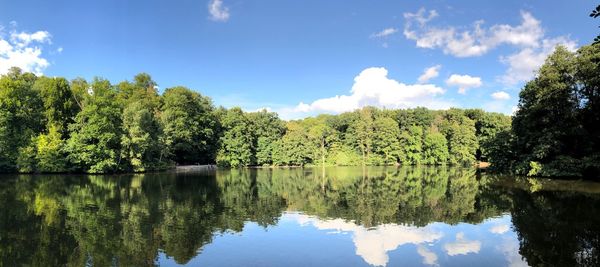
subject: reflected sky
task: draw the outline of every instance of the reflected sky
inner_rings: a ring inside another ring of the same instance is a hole
[[[443,223],[431,223],[423,227],[392,224],[385,224],[368,228],[349,221],[337,218],[325,219],[297,212],[286,212],[281,217],[277,225],[263,228],[252,222],[247,222],[240,233],[225,233],[218,236],[204,248],[202,254],[190,261],[187,266],[320,266],[471,266],[475,265],[498,266],[529,266],[518,253],[518,238],[511,228],[510,214],[488,219],[479,224],[465,224],[451,225]],[[160,266],[179,266],[170,258],[161,252],[159,259]],[[269,259],[265,260],[264,254],[269,254]]]
[[[358,266],[600,266],[600,188],[595,184],[576,182],[537,181],[532,185],[528,179],[482,175],[469,168],[432,167],[394,168],[350,168],[306,169],[221,170],[207,173],[165,173],[107,176],[51,175],[24,175],[0,177],[0,266]]]

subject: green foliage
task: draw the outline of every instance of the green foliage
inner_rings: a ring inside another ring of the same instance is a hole
[[[292,121],[287,123],[286,127],[287,127],[286,133],[281,140],[275,143],[276,145],[273,154],[273,160],[276,165],[289,165],[304,166],[312,161],[314,150],[310,144],[310,140],[306,130],[299,122]]]
[[[430,165],[443,165],[447,163],[449,156],[449,154],[447,146],[447,142],[443,134],[433,130],[429,130],[426,134],[423,143],[423,159],[422,163]]]
[[[449,158],[449,162],[452,164],[456,164],[465,165],[474,163],[476,159],[476,152],[479,146],[476,134],[475,122],[466,116],[462,110],[456,109],[451,109],[444,112],[442,116],[442,121],[439,126],[440,132],[444,134],[448,142]]]
[[[590,159],[595,158],[600,147],[600,92],[600,49],[597,45],[583,46],[575,54],[562,47],[558,47],[546,60],[534,80],[527,83],[520,94],[518,110],[513,119],[510,132],[501,127],[500,132],[483,142],[495,169],[533,176],[566,177],[579,177],[596,178],[600,176],[600,170]]]
[[[220,118],[221,124],[223,128],[223,132],[220,141],[220,147],[218,151],[216,161],[219,166],[230,167],[238,167],[249,166],[255,162],[253,151],[254,151],[254,136],[251,134],[252,130],[252,126],[251,122],[240,108],[233,108],[226,111],[224,116]]]
[[[0,77],[0,172],[13,171],[17,169],[16,162],[20,149],[28,146],[34,136],[44,128],[43,117],[43,105],[38,91],[31,89],[36,78],[34,74],[28,73],[22,73],[20,69],[16,68],[12,68],[7,74]]]
[[[43,102],[44,113],[47,124],[47,128],[56,127],[63,137],[67,136],[68,125],[72,123],[77,111],[76,108],[77,107],[72,94],[69,83],[65,78],[52,78],[41,76],[43,77],[38,78],[33,86],[33,89],[38,91]]]
[[[210,99],[184,87],[175,87],[167,89],[163,95],[163,103],[160,116],[163,127],[165,143],[171,152],[172,158],[176,163],[185,164],[212,163],[214,161],[218,145],[218,136],[216,130],[218,126],[217,120],[213,113],[213,106]]]
[[[35,157],[37,162],[36,171],[38,172],[49,173],[66,172],[68,169],[67,155],[64,150],[65,148],[65,140],[63,140],[58,127],[50,127],[48,134],[43,134],[37,137],[36,147],[37,153]]]
[[[256,112],[246,114],[253,126],[253,132],[255,135],[255,140],[256,144],[254,144],[256,157],[255,155],[257,165],[273,165],[273,151],[275,148],[275,144],[283,135],[285,131],[285,126],[283,122],[276,113],[267,111],[263,109],[263,110]]]
[[[593,18],[596,18],[600,16],[600,5],[598,5],[590,14],[589,16]],[[594,40],[594,44],[600,44],[600,35],[598,35]]]
[[[423,146],[423,129],[418,126],[415,125],[408,127],[407,131],[405,131],[400,135],[402,149],[401,160],[402,163],[408,165],[416,165],[421,163],[421,159]]]
[[[160,139],[162,132],[159,122],[152,111],[152,107],[141,101],[131,103],[124,109],[122,117],[123,129],[123,134],[121,138],[122,156],[124,160],[128,162],[133,171],[138,172],[157,169],[162,167],[165,148]]]
[[[68,158],[75,168],[78,170],[90,173],[101,173],[114,172],[119,170],[121,158],[120,156],[122,127],[121,110],[115,99],[114,93],[108,80],[95,79],[91,86],[93,90],[93,96],[88,98],[82,111],[78,113],[73,124],[68,127],[71,134],[66,146],[66,150],[69,154]]]
[[[114,86],[99,77],[90,83],[80,77],[69,82],[62,78],[37,77],[30,73],[21,73],[19,69],[14,69],[0,78],[0,171],[43,172],[75,172],[106,173],[122,171],[140,172],[167,168],[174,164],[214,164],[230,167],[287,165],[294,166],[428,164],[463,164],[472,162],[475,158],[487,160],[493,138],[499,131],[504,131],[510,121],[506,116],[475,110],[434,111],[423,108],[391,110],[368,107],[337,115],[325,115],[286,122],[281,120],[276,113],[265,110],[247,113],[238,108],[228,109],[221,107],[215,109],[210,99],[185,87],[172,87],[159,96],[156,84],[148,74],[140,73],[131,81],[123,81]],[[580,67],[592,73],[595,65],[584,65]],[[594,82],[594,77],[587,75],[590,82]],[[477,140],[483,145],[478,150]],[[593,122],[594,116],[586,116]]]
[[[374,121],[374,132],[376,133],[373,138],[373,152],[383,160],[376,165],[397,164],[401,156],[401,141],[399,140],[400,134],[400,130],[396,121],[388,117],[379,116]]]

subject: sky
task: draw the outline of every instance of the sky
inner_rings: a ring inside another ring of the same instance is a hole
[[[149,73],[158,84],[161,92],[170,87],[183,85],[212,98],[215,104],[227,107],[239,106],[248,112],[264,108],[277,112],[285,119],[295,119],[322,113],[336,114],[367,106],[387,108],[408,108],[420,106],[436,109],[453,107],[482,109],[510,114],[516,109],[520,89],[558,44],[573,50],[590,43],[597,34],[599,21],[587,16],[598,3],[587,0],[553,1],[514,0],[494,1],[302,0],[130,0],[77,1],[0,0],[0,75],[13,65],[40,75],[91,79],[96,76],[105,78],[114,83],[131,79],[139,72]]]

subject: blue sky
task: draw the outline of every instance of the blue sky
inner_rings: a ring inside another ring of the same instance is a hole
[[[597,3],[584,0],[560,1],[469,1],[302,0],[182,0],[168,1],[148,0],[64,1],[0,0],[0,73],[12,65],[49,76],[63,76],[68,78],[101,76],[115,83],[132,77],[139,72],[150,73],[162,90],[177,85],[184,85],[211,97],[217,105],[240,106],[248,111],[266,107],[278,112],[285,118],[294,118],[321,113],[338,113],[366,105],[394,108],[424,106],[432,108],[463,107],[477,107],[510,114],[516,105],[520,88],[557,44],[563,44],[572,49],[589,43],[598,32],[597,22],[587,16]]]

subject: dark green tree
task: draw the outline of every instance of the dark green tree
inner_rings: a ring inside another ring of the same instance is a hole
[[[119,170],[121,166],[121,141],[122,127],[121,108],[115,100],[115,93],[109,81],[97,78],[91,84],[90,95],[85,102],[83,109],[76,117],[74,123],[69,126],[70,136],[65,149],[68,154],[68,158],[77,171],[82,171],[90,173],[104,173],[115,172]]]
[[[223,132],[219,142],[220,146],[218,151],[216,160],[218,165],[226,167],[242,167],[255,164],[255,160],[253,152],[255,149],[253,146],[256,138],[253,133],[253,127],[251,122],[240,108],[236,107],[228,110],[224,116],[220,118]]]
[[[16,68],[11,68],[7,74],[0,77],[0,172],[13,171],[18,170],[17,161],[19,151],[30,144],[33,137],[44,129],[44,120],[42,100],[38,91],[32,89],[34,83],[36,79],[35,75],[28,73],[22,73],[20,69]]]
[[[176,163],[180,164],[215,163],[215,157],[218,146],[218,136],[216,130],[218,127],[218,122],[213,112],[213,106],[210,99],[184,87],[175,87],[167,89],[163,95],[163,104],[161,108],[161,121],[164,134],[165,143],[171,153],[171,157]]]

